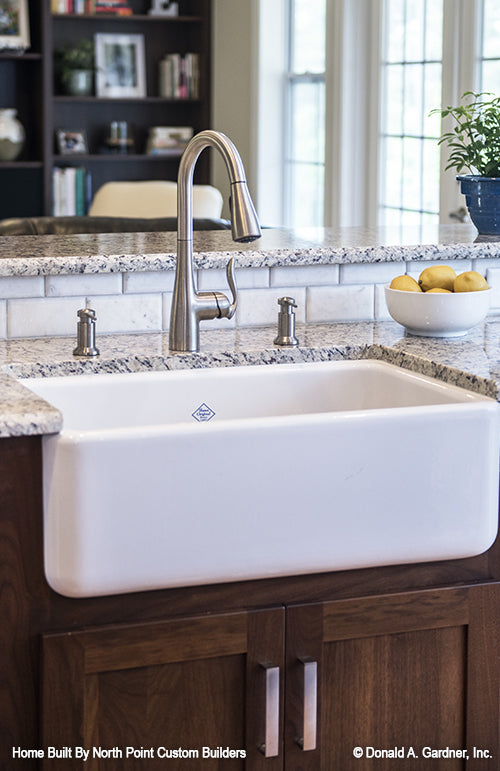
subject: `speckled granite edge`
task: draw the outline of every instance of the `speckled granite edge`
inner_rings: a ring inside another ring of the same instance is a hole
[[[422,357],[389,348],[384,346],[372,345],[366,349],[366,358],[382,360],[407,370],[443,381],[494,399],[498,401],[500,396],[499,386],[494,380],[478,376],[445,364],[426,359]]]
[[[223,269],[233,256],[239,268],[277,267],[282,266],[292,267],[337,264],[357,264],[418,261],[437,261],[500,258],[500,248],[444,246],[425,245],[416,247],[407,246],[391,247],[320,248],[297,250],[276,250],[245,252],[234,250],[207,253],[199,252],[195,253],[195,266],[199,269]],[[86,255],[69,257],[33,257],[28,259],[0,257],[0,276],[32,276],[143,272],[155,272],[175,269],[175,253],[130,255],[121,254]]]
[[[478,237],[475,229],[465,225],[439,227],[424,233],[405,228],[402,232],[353,228],[294,231],[271,229],[263,232],[262,238],[252,244],[238,244],[233,242],[228,231],[199,231],[194,234],[195,263],[198,268],[205,269],[225,267],[229,258],[234,257],[238,267],[302,266],[351,263],[371,263],[500,258],[500,239],[493,237]],[[72,274],[116,273],[172,270],[175,266],[176,235],[172,233],[113,233],[66,236],[25,236],[0,238],[0,276],[30,276]]]
[[[101,357],[89,360],[75,358],[70,355],[73,340],[62,338],[51,340],[15,340],[0,346],[0,437],[54,433],[61,429],[62,419],[59,411],[29,391],[29,380],[20,383],[16,378],[44,377],[97,373],[137,372],[299,362],[308,362],[347,359],[379,359],[498,400],[500,396],[500,378],[494,377],[496,362],[489,362],[482,341],[488,326],[494,330],[493,350],[500,335],[500,324],[486,324],[459,342],[435,339],[402,337],[399,326],[390,322],[378,323],[360,322],[346,324],[298,326],[297,332],[302,343],[296,348],[278,348],[272,344],[273,328],[266,328],[231,331],[214,330],[203,335],[203,351],[192,354],[172,355],[168,354],[168,336],[161,334],[142,335],[104,336],[100,337]]]
[[[62,426],[62,416],[59,411],[42,399],[38,397],[22,383],[7,374],[0,374],[0,437],[28,435],[48,434],[60,431]]]

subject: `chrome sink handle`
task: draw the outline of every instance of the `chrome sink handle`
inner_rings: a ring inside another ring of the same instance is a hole
[[[232,301],[229,307],[228,311],[226,315],[228,319],[232,318],[236,310],[238,298],[238,293],[235,276],[234,259],[236,258],[232,257],[228,263],[226,269],[226,275],[228,283],[231,293],[232,297]]]
[[[232,297],[232,302],[224,293],[218,292],[210,293],[215,297],[215,301],[217,305],[218,312],[217,317],[220,318],[224,317],[230,319],[233,317],[237,306],[238,293],[235,276],[234,261],[234,256],[227,265],[226,272],[227,279]]]

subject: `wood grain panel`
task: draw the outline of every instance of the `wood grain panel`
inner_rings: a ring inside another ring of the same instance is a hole
[[[426,771],[443,769],[443,760],[422,759],[422,746],[461,748],[465,746],[464,719],[466,629],[462,627],[448,627],[444,629],[418,631],[342,640],[325,645],[323,660],[323,693],[329,696],[323,699],[322,769],[340,768],[344,771],[388,771],[398,767],[411,771],[425,767]],[[365,757],[371,752],[370,748],[403,752],[404,759]],[[446,768],[455,771],[463,768],[463,760],[446,760]],[[364,758],[353,757],[354,747],[364,748]],[[411,748],[419,758],[413,758]]]
[[[0,665],[0,768],[4,771],[21,771],[33,767],[33,762],[12,759],[12,747],[30,748],[37,745],[39,717],[38,713],[39,679],[38,639],[30,634],[31,627],[36,626],[45,609],[41,545],[43,541],[41,510],[41,450],[39,437],[24,438],[0,439]]]
[[[324,640],[339,640],[353,635],[370,637],[375,634],[393,633],[439,627],[462,625],[468,622],[469,607],[467,589],[450,589],[431,590],[409,593],[400,593],[328,603],[324,605]]]
[[[144,666],[183,660],[241,653],[247,650],[247,634],[245,614],[236,613],[220,616],[158,622],[150,624],[126,625],[101,629],[97,632],[80,632],[78,637],[85,649],[85,672],[109,671],[111,669],[126,669],[136,666],[139,655]],[[203,635],[198,634],[202,626]]]

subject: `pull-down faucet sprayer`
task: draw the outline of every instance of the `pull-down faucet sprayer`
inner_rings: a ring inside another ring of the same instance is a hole
[[[250,242],[260,237],[261,233],[258,218],[247,187],[243,163],[235,146],[223,133],[207,130],[196,135],[188,144],[181,159],[178,176],[177,203],[178,226],[177,233],[177,259],[170,325],[169,345],[172,352],[199,351],[199,321],[224,317],[231,318],[236,310],[237,298],[237,289],[234,276],[234,257],[227,265],[227,277],[232,296],[232,301],[222,292],[198,292],[195,285],[193,262],[193,216],[192,212],[194,167],[201,152],[207,147],[215,147],[224,159],[231,184],[231,224],[233,241]]]

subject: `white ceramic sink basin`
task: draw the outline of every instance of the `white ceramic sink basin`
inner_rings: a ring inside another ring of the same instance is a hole
[[[63,432],[43,439],[46,575],[51,586],[63,595],[79,597],[188,585],[472,556],[488,549],[496,536],[498,517],[499,405],[491,399],[376,361],[335,362],[222,368],[153,373],[97,375],[32,379],[26,384],[63,412]]]

